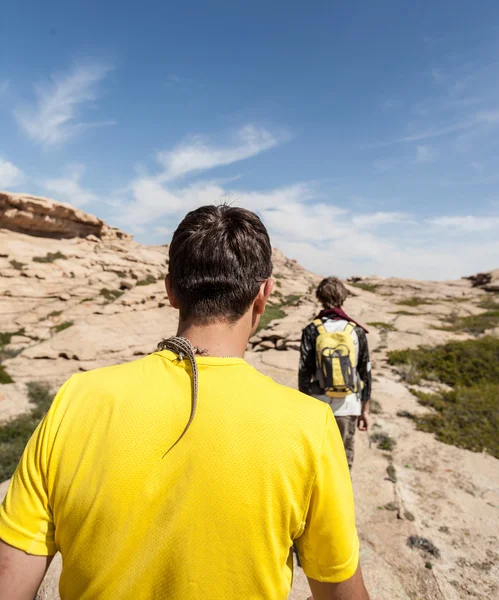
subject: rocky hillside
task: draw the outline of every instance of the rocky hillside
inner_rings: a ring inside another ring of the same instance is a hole
[[[497,552],[499,499],[499,462],[486,451],[475,453],[442,443],[420,428],[418,418],[429,413],[407,387],[431,394],[449,389],[434,372],[418,377],[413,362],[394,359],[393,353],[426,345],[440,348],[447,342],[471,341],[499,333],[499,317],[495,294],[499,271],[456,281],[438,283],[396,279],[353,278],[346,282],[351,293],[345,309],[368,327],[374,374],[372,440],[359,434],[353,475],[366,579],[373,599],[446,598],[498,597],[499,557]],[[169,305],[162,282],[168,268],[168,246],[147,247],[137,244],[130,236],[75,208],[37,197],[0,193],[0,419],[5,423],[31,408],[27,385],[30,381],[49,385],[53,390],[73,373],[140,357],[154,350],[160,338],[175,333],[177,314]],[[320,278],[274,250],[274,269],[277,285],[260,330],[250,341],[246,360],[281,383],[296,386],[300,331],[317,311],[313,291]],[[56,598],[57,562],[40,597]],[[293,598],[307,597],[303,575],[298,568]]]

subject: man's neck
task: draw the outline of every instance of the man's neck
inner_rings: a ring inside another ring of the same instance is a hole
[[[177,335],[184,337],[190,341],[194,347],[196,347],[207,352],[208,356],[225,357],[239,357],[243,359],[248,341],[248,327],[243,321],[244,319],[234,324],[219,322],[206,325],[201,325],[187,322],[179,324]]]

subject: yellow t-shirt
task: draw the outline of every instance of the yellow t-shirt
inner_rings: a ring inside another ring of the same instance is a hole
[[[60,551],[64,560],[59,592],[63,599],[230,599],[287,599],[292,579],[292,542],[296,540],[305,574],[318,580],[338,582],[353,576],[358,564],[358,546],[351,483],[343,447],[332,412],[326,404],[277,384],[248,365],[243,359],[199,357],[199,393],[197,414],[190,428],[178,444],[165,455],[185,427],[191,411],[191,370],[188,360],[180,362],[174,354],[166,350],[134,362],[75,375],[66,382],[28,444],[0,511],[0,539],[30,554],[50,555]]]

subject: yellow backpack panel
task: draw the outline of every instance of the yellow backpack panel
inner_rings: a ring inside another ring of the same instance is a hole
[[[348,323],[344,331],[327,332],[321,319],[316,319],[314,323],[319,334],[316,341],[316,348],[317,362],[321,386],[328,397],[340,398],[352,393],[358,392],[359,386],[356,368],[356,351],[352,334],[355,328],[355,323]]]

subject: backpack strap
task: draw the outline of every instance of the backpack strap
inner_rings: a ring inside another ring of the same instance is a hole
[[[344,330],[344,332],[345,332],[351,335],[354,331],[356,327],[356,324],[352,322],[348,322]]]
[[[320,318],[313,320],[313,323],[315,326],[319,334],[323,334],[326,333],[326,330],[322,321]]]

